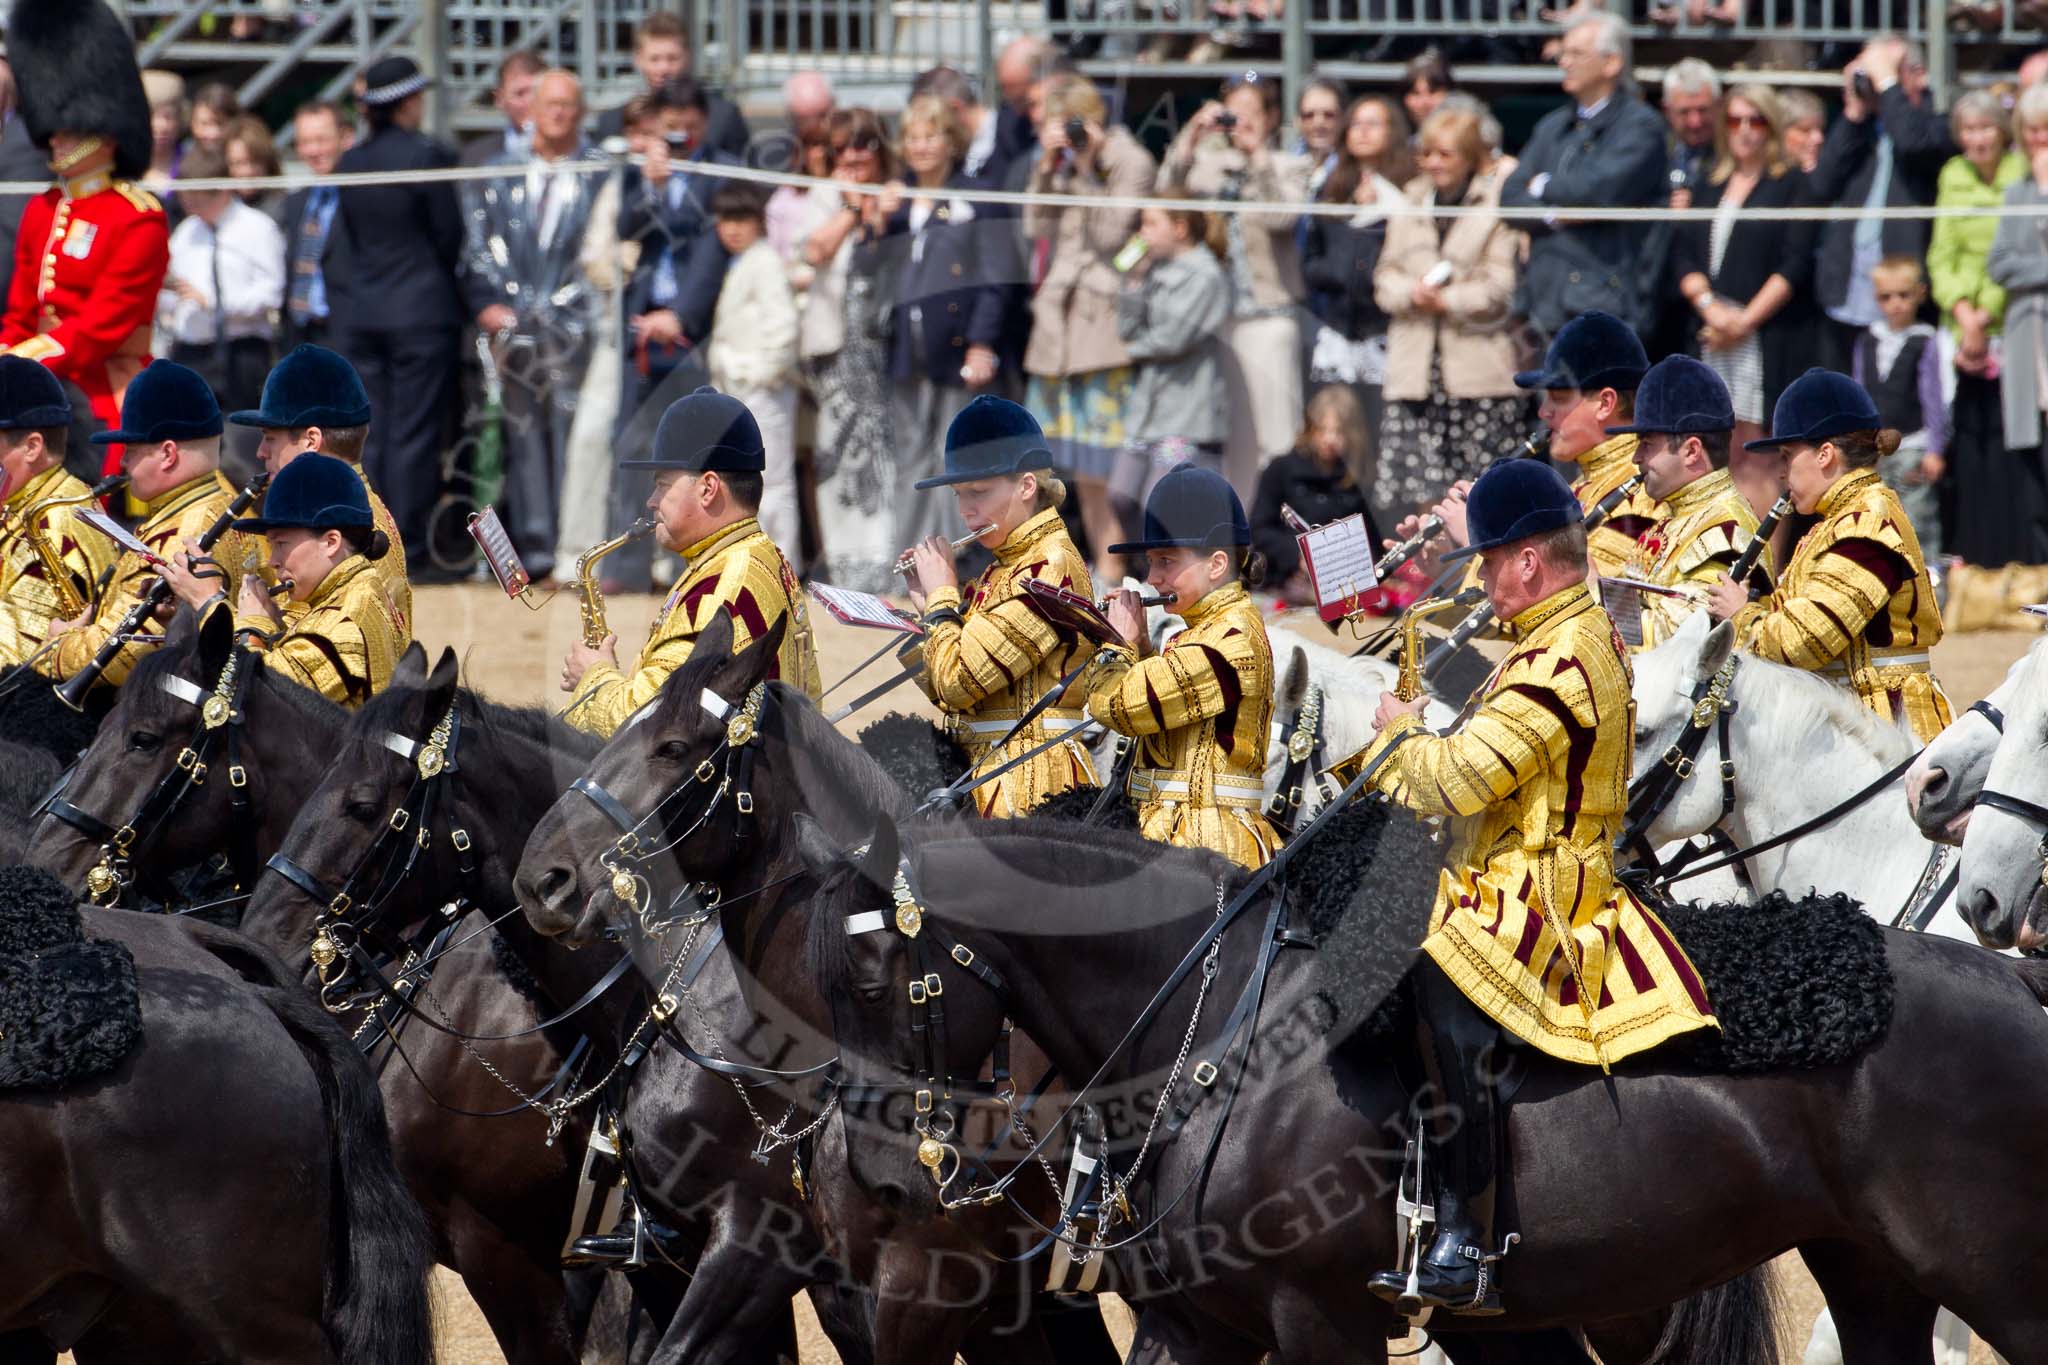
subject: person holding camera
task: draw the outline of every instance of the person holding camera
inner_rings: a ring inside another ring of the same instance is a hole
[[[1121,537],[1107,482],[1128,435],[1123,417],[1133,398],[1132,356],[1118,333],[1117,301],[1123,278],[1116,261],[1139,223],[1137,210],[1093,204],[1103,197],[1146,197],[1154,191],[1155,167],[1150,155],[1122,126],[1110,126],[1101,93],[1081,75],[1061,74],[1045,81],[1038,132],[1040,151],[1026,188],[1032,193],[1056,195],[1067,201],[1056,205],[1031,204],[1023,211],[1024,236],[1047,243],[1041,279],[1032,300],[1032,327],[1024,361],[1028,407],[1041,424],[1056,467],[1072,475],[1097,572],[1116,581],[1123,573],[1106,548]]]
[[[1296,304],[1306,296],[1294,230],[1312,169],[1305,158],[1280,151],[1273,140],[1279,123],[1279,84],[1250,73],[1225,83],[1221,99],[1204,105],[1169,147],[1161,177],[1162,186],[1203,198],[1238,199],[1262,208],[1228,214],[1226,267],[1236,287],[1232,316],[1224,331],[1230,428],[1226,464],[1234,486],[1248,494],[1264,461],[1291,449],[1303,416],[1302,370]]]
[[[1957,150],[1946,119],[1934,109],[1922,50],[1892,33],[1873,38],[1843,72],[1843,114],[1828,131],[1816,168],[1809,178],[1809,202],[1851,208],[1921,207],[1934,204],[1941,168]],[[1816,327],[1816,364],[1846,373],[1856,341],[1882,314],[1871,283],[1873,270],[1886,255],[1925,257],[1931,229],[1926,219],[1865,217],[1822,224],[1813,287],[1816,305],[1826,314]]]

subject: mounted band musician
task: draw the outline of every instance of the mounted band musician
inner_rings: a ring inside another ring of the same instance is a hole
[[[129,494],[146,509],[134,535],[162,564],[175,560],[197,570],[233,601],[248,563],[261,560],[257,547],[230,529],[203,553],[197,544],[234,501],[236,490],[218,470],[223,418],[212,390],[197,372],[169,360],[157,360],[135,377],[123,396],[120,428],[94,435],[93,443],[123,446],[122,471],[130,476]],[[148,595],[159,575],[159,566],[133,551],[121,553],[107,589],[85,613],[50,627],[57,643],[35,665],[52,678],[69,679],[87,669],[130,612]],[[147,640],[124,642],[99,677],[108,686],[123,683]],[[138,630],[144,636],[160,635],[161,623],[145,619]]]
[[[699,634],[723,607],[732,615],[735,653],[787,616],[789,623],[770,675],[800,688],[815,701],[823,688],[804,595],[795,572],[757,520],[766,462],[757,420],[741,401],[705,386],[669,405],[658,424],[648,458],[620,461],[619,469],[654,469],[654,488],[647,501],[656,542],[686,563],[630,673],[620,668],[612,634],[597,646],[573,644],[563,669],[562,688],[574,695],[562,718],[577,728],[607,738],[658,694],[669,675],[689,657]]]
[[[1784,452],[1784,485],[1799,513],[1821,518],[1796,545],[1775,592],[1767,601],[1751,603],[1746,590],[1724,577],[1711,591],[1709,609],[1717,620],[1734,620],[1739,644],[1763,659],[1821,673],[1854,690],[1870,710],[1928,742],[1952,720],[1950,706],[1931,670],[1930,649],[1942,636],[1941,615],[1920,544],[1895,494],[1883,484],[1874,466],[1900,442],[1897,431],[1881,430],[1880,414],[1865,388],[1849,377],[1814,367],[1788,386],[1774,410],[1772,435],[1746,448]]]
[[[1090,715],[1117,733],[1137,738],[1140,746],[1128,795],[1139,807],[1140,830],[1148,837],[1181,846],[1209,848],[1247,867],[1263,866],[1280,841],[1264,814],[1264,767],[1273,703],[1273,660],[1261,610],[1246,590],[1254,553],[1248,519],[1230,483],[1215,473],[1185,463],[1163,476],[1147,499],[1142,539],[1109,547],[1112,554],[1144,553],[1148,564],[1147,585],[1172,599],[1163,608],[1188,624],[1161,652],[1153,655],[1141,594],[1124,588],[1110,596],[1106,615],[1128,644],[1103,648],[1084,677]]]
[[[1731,479],[1728,466],[1734,419],[1729,389],[1714,370],[1690,356],[1672,355],[1652,366],[1638,387],[1632,422],[1605,428],[1610,436],[1635,436],[1634,463],[1643,476],[1643,494],[1664,504],[1668,517],[1638,537],[1636,550],[1621,571],[1628,577],[1684,593],[1679,598],[1642,594],[1641,648],[1649,648],[1668,637],[1677,624],[1705,603],[1710,590],[1731,568],[1757,534],[1758,516]]]
[[[373,561],[373,571],[408,631],[414,614],[407,563],[395,519],[370,483],[362,464],[372,413],[367,393],[354,366],[336,352],[303,342],[276,364],[265,379],[258,408],[227,414],[227,423],[260,429],[257,457],[273,477],[301,453],[319,452],[348,463],[365,485],[374,525],[388,541],[388,552]]]
[[[76,612],[64,610],[67,596],[87,606],[94,601],[101,577],[115,560],[116,549],[106,538],[76,525],[71,514],[92,501],[87,485],[63,467],[73,415],[59,380],[40,363],[18,356],[0,355],[0,526],[0,668],[22,664],[44,644],[53,622]]]
[[[1411,1313],[1428,1306],[1473,1313],[1499,1312],[1493,1196],[1501,1146],[1492,1056],[1501,1029],[1561,1061],[1605,1067],[1689,1031],[1717,1026],[1698,973],[1660,921],[1614,879],[1612,848],[1626,808],[1633,738],[1630,668],[1625,647],[1587,585],[1587,550],[1580,503],[1559,474],[1540,461],[1515,459],[1490,468],[1475,484],[1469,501],[1470,555],[1479,554],[1482,583],[1513,644],[1452,731],[1439,737],[1423,728],[1421,701],[1382,696],[1376,740],[1338,768],[1352,775],[1393,747],[1374,784],[1392,802],[1419,813],[1458,821],[1413,980],[1420,1050],[1435,1102],[1424,1106],[1439,1170],[1435,1236],[1418,1269],[1419,1297],[1408,1296],[1408,1276],[1391,1270],[1372,1277],[1371,1290]]]
[[[234,530],[267,539],[270,567],[297,609],[288,616],[259,575],[245,574],[233,599],[211,579],[200,577],[183,558],[175,558],[163,568],[174,593],[202,619],[213,610],[233,610],[236,632],[262,653],[271,671],[352,710],[386,687],[411,634],[373,567],[391,548],[385,532],[376,528],[365,485],[349,464],[332,456],[305,454],[293,459],[269,485],[260,517],[236,520]]]
[[[951,546],[942,535],[930,537],[910,549],[909,590],[925,626],[920,683],[981,774],[1088,723],[1079,705],[1053,704],[998,746],[1038,700],[1089,659],[1096,647],[1090,640],[1049,620],[1028,598],[1023,582],[1030,578],[1093,600],[1092,579],[1059,514],[1066,490],[1050,470],[1051,455],[1039,423],[1021,405],[985,394],[966,406],[948,428],[943,473],[917,482],[918,490],[952,487],[961,517],[996,559],[966,590],[959,583]],[[985,817],[1019,816],[1060,791],[1097,785],[1093,763],[1081,742],[1060,743],[973,789],[977,812]]]

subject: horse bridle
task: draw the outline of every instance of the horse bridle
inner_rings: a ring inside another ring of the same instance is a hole
[[[2040,882],[2048,888],[2048,806],[2013,794],[1996,791],[1987,786],[1978,795],[1977,804],[2011,815],[2042,830],[2042,836],[2038,848],[2042,863]],[[1987,701],[1978,701],[1969,710],[1982,714],[2002,737],[2005,729],[2005,718],[1999,708]]]
[[[437,807],[459,768],[457,750],[463,728],[459,706],[454,701],[422,742],[388,731],[379,742],[413,765],[413,776],[404,795],[385,818],[377,833],[340,885],[331,884],[280,849],[265,864],[321,907],[309,952],[324,1007],[340,1013],[354,1006],[340,995],[365,935],[432,843]],[[464,885],[474,880],[475,844],[465,828],[451,823],[446,835],[459,860],[458,875]],[[462,903],[458,901],[447,921],[459,919]],[[399,955],[418,958],[418,945],[408,945],[413,951]],[[425,933],[436,931],[430,920]]]
[[[1733,841],[1720,827],[1733,813],[1736,802],[1736,775],[1732,755],[1730,719],[1737,708],[1730,694],[1739,656],[1733,653],[1715,673],[1697,682],[1690,695],[1688,719],[1655,766],[1631,784],[1624,829],[1616,843],[1633,851],[1638,861],[1656,875],[1668,878],[1708,851],[1733,850]],[[1710,727],[1715,731],[1720,750],[1721,810],[1706,834],[1709,843],[1690,846],[1665,865],[1658,858],[1648,831],[1694,774]],[[1745,866],[1735,863],[1739,879],[1753,892]]]
[[[734,843],[747,839],[754,807],[751,779],[759,738],[775,716],[774,695],[763,682],[755,685],[737,708],[707,688],[700,695],[701,708],[726,727],[718,747],[698,764],[689,778],[666,791],[646,814],[637,817],[612,793],[587,773],[569,787],[594,805],[620,833],[598,861],[609,875],[612,894],[631,908],[644,934],[657,938],[662,928],[648,921],[658,902],[706,910],[717,908],[720,892],[715,883],[703,882],[676,888],[665,898],[661,893],[667,880],[658,868],[663,854],[708,826],[731,795],[734,812]],[[702,806],[679,834],[668,834],[670,809],[697,789],[709,787]]]
[[[174,673],[164,673],[155,680],[160,690],[199,709],[202,725],[192,741],[177,753],[173,767],[149,789],[133,812],[118,826],[112,826],[63,797],[61,787],[44,800],[44,811],[100,844],[100,861],[86,873],[86,892],[93,905],[113,905],[133,880],[135,862],[194,790],[204,785],[216,759],[216,746],[223,746],[234,828],[245,831],[250,808],[247,770],[240,761],[240,734],[249,682],[256,670],[252,656],[239,647],[231,650],[221,674],[210,692]]]
[[[1327,800],[1328,791],[1323,774],[1326,740],[1323,723],[1325,696],[1320,685],[1310,684],[1293,716],[1282,725],[1280,738],[1288,754],[1278,788],[1267,804],[1267,817],[1283,839],[1292,836],[1300,819],[1305,789],[1312,782],[1319,794]]]

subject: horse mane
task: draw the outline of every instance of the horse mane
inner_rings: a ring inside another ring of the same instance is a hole
[[[1757,669],[1779,686],[1795,726],[1789,733],[1796,733],[1814,723],[1841,733],[1887,765],[1900,761],[1917,747],[1913,735],[1884,721],[1862,703],[1853,691],[1817,673],[1744,654],[1740,672]]]
[[[268,668],[260,651],[243,651],[239,667],[255,669],[248,686],[261,688],[301,718],[324,732],[346,727],[350,714],[346,708]],[[175,673],[205,690],[212,690],[219,677],[188,676],[179,672],[179,666],[193,661],[197,654],[197,634],[178,636],[140,658],[120,690],[124,696],[140,686],[142,696],[163,696],[156,684],[163,675]]]
[[[559,752],[586,764],[603,746],[604,740],[568,725],[546,707],[517,705],[492,700],[464,685],[456,690],[457,704],[465,724],[482,732],[495,746],[502,747],[508,742],[523,743]],[[380,728],[405,733],[403,713],[426,688],[424,683],[393,683],[368,700],[358,713],[367,726],[374,721]]]
[[[852,810],[864,810],[887,815],[901,824],[912,816],[909,796],[884,768],[858,744],[825,719],[814,703],[799,689],[777,680],[766,684],[775,697],[779,714],[792,729],[788,742],[791,752],[802,755],[802,762],[819,764],[825,771],[819,775],[835,784],[829,789],[852,796]]]

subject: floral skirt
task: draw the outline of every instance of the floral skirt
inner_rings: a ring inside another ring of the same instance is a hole
[[[1389,529],[1401,518],[1437,502],[1453,481],[1472,478],[1526,435],[1531,421],[1528,400],[1519,396],[1466,399],[1450,398],[1444,393],[1439,359],[1432,359],[1429,399],[1386,402],[1381,424],[1378,474],[1368,494],[1378,524]]]
[[[1094,480],[1107,480],[1129,435],[1123,420],[1132,396],[1135,369],[1128,366],[1064,377],[1030,376],[1025,403],[1044,429],[1056,469]]]

